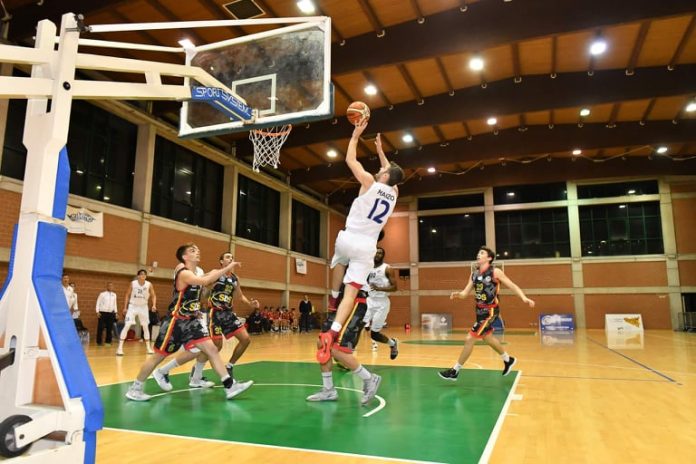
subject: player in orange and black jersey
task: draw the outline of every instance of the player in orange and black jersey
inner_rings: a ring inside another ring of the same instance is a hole
[[[238,276],[231,272],[220,277],[212,286],[208,300],[209,312],[209,330],[212,338],[219,351],[222,349],[222,337],[229,339],[233,337],[237,338],[238,342],[226,366],[228,371],[232,377],[233,368],[248,347],[251,341],[245,325],[233,310],[233,301],[235,292],[251,310],[259,308],[259,302],[255,299],[248,299],[244,294],[240,285]],[[221,255],[219,260],[220,266],[224,267],[235,260],[231,253],[227,252]],[[194,369],[193,378],[202,375],[202,367],[198,362]]]
[[[176,257],[185,266],[176,272],[174,280],[174,292],[169,314],[164,320],[159,334],[154,346],[156,353],[144,363],[136,379],[126,394],[127,399],[138,401],[148,401],[151,397],[143,392],[143,383],[161,361],[170,354],[175,352],[183,345],[190,360],[197,355],[191,351],[200,351],[207,355],[213,367],[220,377],[224,387],[227,399],[231,399],[251,386],[254,382],[235,383],[227,371],[224,363],[211,339],[200,313],[200,295],[202,286],[211,284],[223,275],[232,271],[241,264],[233,261],[226,266],[201,276],[194,273],[200,260],[199,248],[191,242],[177,248]],[[173,388],[167,379],[155,375],[155,380],[166,392]]]
[[[516,358],[510,356],[506,353],[499,340],[493,336],[493,324],[499,315],[498,298],[499,287],[501,282],[516,293],[525,303],[534,308],[535,302],[527,297],[522,290],[499,269],[492,266],[495,255],[494,251],[482,245],[477,254],[477,268],[471,275],[468,283],[464,290],[451,293],[450,299],[465,299],[473,288],[475,294],[476,304],[476,322],[467,336],[464,347],[461,352],[457,363],[450,369],[443,370],[438,373],[441,378],[453,381],[457,379],[459,371],[471,354],[476,339],[482,339],[501,356],[504,363],[502,374],[507,375],[512,367],[516,362]]]

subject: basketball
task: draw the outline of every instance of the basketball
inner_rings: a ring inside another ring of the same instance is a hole
[[[359,101],[355,101],[350,104],[347,109],[346,115],[350,123],[357,126],[360,122],[369,120],[370,116],[370,110],[367,104],[363,102]]]

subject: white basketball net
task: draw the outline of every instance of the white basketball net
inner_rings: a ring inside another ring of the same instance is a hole
[[[280,150],[292,129],[292,125],[286,125],[260,129],[251,130],[248,138],[252,141],[254,148],[253,169],[258,173],[260,166],[269,166],[278,167]]]

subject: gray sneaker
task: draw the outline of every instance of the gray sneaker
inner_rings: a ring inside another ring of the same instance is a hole
[[[373,373],[369,380],[364,381],[363,390],[363,395],[361,401],[361,405],[366,405],[370,400],[374,398],[377,392],[381,382],[382,377],[378,375]]]
[[[250,381],[234,383],[230,388],[225,388],[226,396],[228,400],[232,399],[246,390],[252,386],[255,381],[251,380]]]
[[[211,381],[206,380],[205,378],[199,379],[195,379],[191,378],[189,382],[189,387],[192,388],[211,388],[215,386],[215,383]]]
[[[160,388],[164,391],[169,392],[174,388],[170,382],[168,374],[163,374],[159,369],[155,369],[152,374],[152,376],[155,380]]]
[[[323,387],[320,391],[307,397],[306,400],[311,402],[332,401],[336,401],[338,397],[337,389],[333,388],[327,389]]]
[[[142,388],[137,388],[132,385],[131,386],[125,395],[129,400],[141,402],[148,401],[152,398],[150,395],[145,394]]]

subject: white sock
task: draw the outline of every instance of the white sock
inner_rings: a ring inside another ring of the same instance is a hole
[[[461,370],[462,366],[461,364],[457,363],[453,366],[453,369],[457,372],[459,372]]]
[[[133,383],[132,385],[134,389],[142,389],[143,387],[143,382],[140,381],[136,379]]]
[[[235,365],[231,363],[227,363],[226,366],[227,369],[232,369],[234,366]]]
[[[500,355],[501,359],[505,362],[509,362],[510,358],[510,357],[506,351],[505,353],[504,353]]]
[[[331,290],[331,296],[334,298],[338,298],[340,294],[340,292],[339,291]]]
[[[146,340],[145,342],[146,344],[147,350],[150,351],[152,350],[151,344],[150,340]]]
[[[179,365],[176,359],[173,359],[160,368],[159,369],[162,374],[169,374],[170,371],[175,368],[179,366]]]
[[[358,368],[352,372],[357,375],[363,380],[369,380],[371,377],[371,373],[361,365]]]
[[[336,332],[340,332],[341,328],[342,328],[342,324],[339,323],[334,321],[331,326],[331,330]]]
[[[328,390],[328,389],[332,389],[334,388],[333,381],[332,372],[322,372],[322,377],[323,387]]]
[[[125,340],[121,339],[119,341],[118,347],[118,351],[122,351],[123,347],[124,341]]]
[[[195,368],[194,366],[193,380],[201,380],[203,375],[203,370],[205,366],[206,362],[200,362],[196,361]]]
[[[396,342],[395,339],[391,338],[390,340],[389,338],[388,345],[391,347],[395,346]]]

